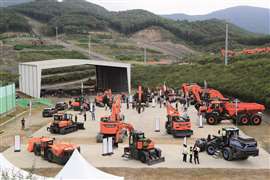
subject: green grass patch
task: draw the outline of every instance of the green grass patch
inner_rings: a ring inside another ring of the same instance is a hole
[[[75,51],[68,51],[58,50],[56,51],[35,51],[19,52],[17,58],[17,60],[21,62],[30,61],[37,61],[55,59],[59,59],[63,58],[70,59],[84,59],[88,58],[79,52]]]
[[[14,50],[20,50],[27,49],[42,50],[52,50],[59,49],[63,49],[64,47],[60,45],[27,45],[21,44],[17,44],[14,46]]]

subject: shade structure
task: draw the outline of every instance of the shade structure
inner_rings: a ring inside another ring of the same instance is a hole
[[[75,150],[69,160],[63,168],[55,177],[56,179],[71,180],[77,179],[88,180],[124,180],[124,178],[110,174],[104,172],[96,168],[86,161],[82,156],[77,150]]]
[[[130,93],[131,89],[131,65],[126,63],[112,61],[108,61],[83,59],[56,59],[54,60],[49,60],[28,62],[24,62],[19,64],[19,88],[21,92],[32,97],[40,98],[41,92],[41,86],[42,70],[57,68],[78,66],[87,65],[92,65],[96,67],[96,85],[98,89],[112,89],[113,92],[126,92]]]

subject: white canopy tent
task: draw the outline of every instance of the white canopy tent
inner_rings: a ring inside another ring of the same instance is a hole
[[[54,180],[54,178],[42,177],[43,176],[33,175],[28,172],[18,168],[11,163],[0,153],[0,179],[6,179],[8,178],[16,180],[24,180],[28,179],[39,180]]]
[[[104,172],[94,167],[85,160],[77,150],[72,154],[72,155],[69,160],[59,173],[53,178],[49,177],[45,177],[32,174],[19,168],[15,166],[11,163],[0,153],[0,180],[9,178],[15,180],[30,180],[28,179],[35,180],[124,180],[124,178],[122,177],[115,176]]]
[[[68,180],[80,179],[87,180],[124,180],[124,178],[106,173],[96,168],[87,162],[81,155],[77,150],[75,150],[69,160],[63,168],[56,176],[55,178],[59,179]]]

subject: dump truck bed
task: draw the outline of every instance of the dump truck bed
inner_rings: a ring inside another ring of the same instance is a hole
[[[237,104],[237,112],[239,113],[243,112],[244,113],[248,113],[255,114],[253,113],[263,112],[265,110],[265,106],[257,103],[245,103],[241,102]],[[236,104],[234,103],[225,103],[225,107],[229,114],[231,116],[235,115],[236,109]]]

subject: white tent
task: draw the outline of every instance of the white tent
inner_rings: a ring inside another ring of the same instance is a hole
[[[59,179],[68,180],[74,179],[93,180],[124,180],[124,178],[122,177],[112,175],[104,172],[96,168],[87,162],[81,155],[77,150],[75,150],[69,160],[63,168],[56,176],[55,178]]]
[[[4,179],[8,178],[18,180],[30,179],[30,178],[34,180],[52,180],[55,178],[49,178],[36,175],[31,175],[29,172],[22,170],[15,166],[11,163],[0,153],[0,179]]]

